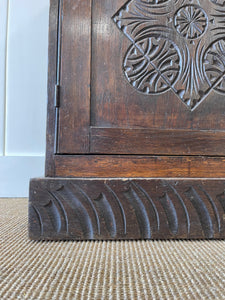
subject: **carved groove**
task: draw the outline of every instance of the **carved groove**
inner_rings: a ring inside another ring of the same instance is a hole
[[[220,233],[221,229],[221,224],[220,219],[219,212],[212,198],[211,197],[205,190],[202,186],[198,187],[201,189],[206,196],[210,203],[214,211],[215,216],[217,221],[218,230]]]
[[[169,228],[173,235],[176,235],[178,232],[178,219],[175,207],[174,207],[173,203],[167,193],[166,192],[165,196],[160,198],[160,202],[162,205],[167,217]]]
[[[132,87],[138,91],[147,95],[156,95],[167,92],[170,90],[189,108],[193,110],[213,92],[225,94],[225,1],[209,0],[192,2],[185,0],[172,1],[173,5],[168,1],[153,1],[131,0],[112,17],[117,26],[132,43],[124,57],[123,70],[126,78]]]
[[[188,211],[183,199],[182,198],[175,188],[175,187],[170,184],[168,184],[168,185],[172,190],[179,200],[184,210],[187,224],[187,231],[189,235],[190,232],[190,219]]]
[[[92,221],[86,209],[81,202],[75,195],[72,191],[68,186],[65,186],[63,190],[63,191],[62,195],[68,205],[69,205],[78,221],[81,226],[82,230],[82,234],[85,239],[93,239],[94,237],[94,232],[93,228]]]
[[[131,186],[128,191],[124,193],[128,200],[134,208],[137,219],[142,237],[146,239],[150,239],[151,237],[151,229],[150,222],[148,217],[147,212],[142,201],[133,189]]]
[[[158,232],[160,229],[160,221],[159,214],[155,205],[149,194],[147,194],[147,192],[138,184],[134,182],[133,181],[133,185],[135,185],[137,189],[138,188],[140,190],[147,199],[148,201],[151,205],[153,209],[156,220]]]
[[[193,187],[189,187],[191,188],[186,192],[186,196],[187,194],[189,198],[197,212],[206,238],[212,238],[214,234],[212,220],[210,216],[209,212],[206,206],[196,191]]]
[[[225,214],[225,192],[223,192],[223,193],[218,195],[217,198],[219,201],[223,209],[223,210]]]
[[[42,218],[40,213],[33,203],[32,205],[29,205],[30,215],[31,218],[32,216],[32,225],[33,225],[35,221],[36,227],[37,232],[41,231],[40,232],[40,236],[43,236],[44,229],[43,226]]]
[[[52,184],[48,187],[41,182],[40,186],[30,199],[30,231],[33,238],[49,239],[54,238],[77,239],[128,239],[132,238],[139,239],[192,237],[212,238],[225,236],[225,222],[223,218],[225,211],[225,183],[221,182],[216,195],[210,195],[210,187],[206,190],[202,182],[192,184],[188,182],[181,183],[163,180],[150,180],[143,186],[141,180],[134,180],[125,182],[117,180],[115,185],[105,181],[92,181],[88,184],[83,180],[70,179],[62,182],[62,188],[56,190]],[[169,229],[165,235],[165,228]],[[198,232],[192,232],[198,228]]]
[[[62,215],[64,219],[65,223],[66,232],[68,233],[69,227],[68,217],[64,207],[62,203],[58,197],[54,192],[49,191],[49,194],[55,199],[60,207],[63,213]],[[60,231],[59,229],[58,233]]]
[[[125,235],[127,232],[126,217],[123,206],[122,205],[118,197],[115,192],[111,189],[109,185],[105,184],[105,185],[107,188],[113,195],[120,209],[123,221],[124,233]]]
[[[88,202],[92,209],[94,213],[96,221],[97,229],[99,236],[100,234],[100,221],[96,210],[91,200],[88,196],[78,185],[74,185],[72,184],[74,188],[77,188],[83,195]]]
[[[45,204],[45,208],[49,216],[49,218],[51,221],[52,225],[54,229],[57,233],[60,232],[61,228],[61,216],[59,211],[53,202],[54,201],[50,201],[46,206]]]
[[[96,204],[104,219],[104,221],[106,225],[107,231],[111,234],[109,235],[113,238],[115,237],[117,233],[117,229],[115,217],[111,206],[110,205],[107,199],[103,193],[102,192],[98,198],[94,200]]]

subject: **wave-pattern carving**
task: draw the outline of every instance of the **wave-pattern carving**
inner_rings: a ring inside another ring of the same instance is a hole
[[[139,226],[140,230],[141,236],[146,239],[150,239],[151,237],[151,228],[149,218],[145,207],[142,201],[142,200],[137,194],[131,186],[129,189],[129,190],[124,193],[128,200],[131,204],[134,209]]]
[[[138,91],[147,95],[166,93],[171,90],[176,94],[189,109],[193,110],[209,96],[213,92],[225,94],[225,57],[224,52],[225,30],[225,6],[224,1],[214,0],[195,1],[183,0],[179,0],[173,1],[173,5],[168,1],[152,1],[130,0],[112,17],[117,26],[131,42],[131,45],[126,52],[123,64],[123,70],[126,78],[132,87]]]
[[[211,238],[214,236],[214,232],[213,227],[212,220],[208,210],[205,204],[199,195],[193,187],[189,187],[191,188],[186,192],[186,194],[190,200],[197,212],[206,238]]]
[[[77,185],[72,184],[72,185],[74,189],[78,189],[83,196],[84,196],[88,203],[91,207],[94,213],[96,221],[97,229],[98,234],[100,235],[100,222],[98,214],[95,207],[92,202],[89,196],[85,193],[83,189],[82,189]]]
[[[58,197],[56,193],[49,191],[49,193],[53,198],[55,202],[56,200],[56,202],[60,208],[62,213],[60,215],[61,215],[60,226],[58,226],[58,231],[59,233],[62,228],[62,219],[64,220],[65,228],[65,229],[68,234],[69,226],[68,228],[69,224],[67,214],[63,205],[62,204],[61,200]],[[58,214],[55,218],[59,218],[59,216]],[[56,221],[55,223],[57,223]]]
[[[168,184],[168,185],[172,190],[177,197],[180,202],[181,205],[185,213],[187,228],[187,232],[189,235],[190,231],[190,224],[191,226],[190,217],[188,211],[183,199],[182,198],[178,192],[175,188],[175,187],[170,184]]]
[[[126,217],[123,206],[122,205],[118,197],[111,187],[107,184],[105,183],[106,188],[111,192],[119,207],[123,221],[124,232],[125,236],[127,232],[127,224]]]
[[[139,180],[123,181],[91,181],[87,184],[81,180],[70,179],[72,180],[62,181],[62,188],[56,189],[52,184],[46,187],[46,183],[30,200],[30,230],[35,233],[40,238],[57,238],[85,240],[100,239],[131,239],[178,238],[191,238],[195,237],[210,238],[225,236],[225,222],[224,218],[225,208],[225,183],[221,183],[217,195],[200,182],[183,182],[179,184],[176,182],[163,180],[151,180],[143,181]]]
[[[223,209],[223,210],[225,214],[225,190],[224,192],[218,195],[217,194],[217,199],[218,199]]]
[[[99,197],[98,198],[94,200],[96,205],[102,216],[106,225],[107,231],[111,234],[109,235],[113,238],[115,237],[117,233],[117,229],[115,216],[113,212],[112,208],[106,197],[104,193],[101,193]]]
[[[73,213],[75,218],[77,219],[82,229],[82,233],[81,237],[85,238],[86,239],[92,239],[94,238],[94,234],[93,221],[90,216],[87,210],[80,199],[78,198],[71,188],[71,185],[65,185],[63,190],[61,192],[62,196],[66,202],[67,205],[69,206]]]
[[[154,203],[151,197],[150,196],[138,183],[134,182],[133,183],[133,184],[136,188],[140,190],[143,195],[144,195],[150,204],[152,208],[152,210],[154,213],[156,220],[157,228],[159,232],[160,229],[160,219],[158,211],[155,204]]]
[[[164,210],[167,217],[168,223],[169,228],[173,235],[176,235],[178,232],[178,219],[176,210],[173,203],[170,198],[168,194],[167,193],[162,197],[160,198],[160,202]]]
[[[29,207],[29,221],[30,231],[35,230],[36,232],[39,236],[43,236],[44,232],[44,228],[43,224],[42,217],[39,211],[34,204],[30,204]]]
[[[221,228],[221,224],[219,212],[217,207],[215,203],[212,198],[208,193],[203,187],[203,186],[198,187],[200,188],[200,191],[201,189],[207,198],[213,209],[215,215],[216,221],[217,219],[217,224],[219,232],[220,232]]]
[[[46,210],[48,213],[53,226],[57,233],[60,232],[61,228],[61,216],[59,211],[56,206],[53,202],[54,201],[50,201],[49,204],[48,204],[45,206]]]

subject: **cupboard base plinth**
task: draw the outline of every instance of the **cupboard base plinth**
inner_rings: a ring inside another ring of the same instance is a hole
[[[146,239],[214,239],[225,238],[225,179],[149,179],[99,179],[95,178],[87,179],[59,178],[31,179],[30,186],[29,211],[29,237],[34,240],[123,240]]]

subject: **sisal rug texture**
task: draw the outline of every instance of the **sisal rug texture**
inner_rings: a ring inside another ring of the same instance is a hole
[[[155,299],[225,299],[225,241],[148,241],[116,242],[31,242],[27,236],[27,199],[0,199],[0,299],[39,299],[43,300],[50,299]]]

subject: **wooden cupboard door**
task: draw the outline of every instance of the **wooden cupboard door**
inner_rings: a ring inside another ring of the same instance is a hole
[[[208,0],[201,1],[175,0],[130,0],[90,0],[76,1],[64,0],[61,4],[61,16],[60,91],[60,102],[58,132],[58,154],[96,153],[101,154],[149,154],[178,155],[225,155],[225,12],[224,1]]]

